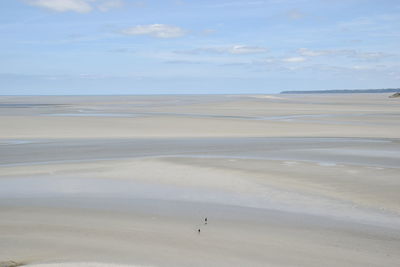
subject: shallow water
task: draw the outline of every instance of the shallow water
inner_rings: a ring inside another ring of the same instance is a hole
[[[138,115],[126,113],[54,113],[52,114],[45,114],[44,116],[66,117],[141,117]]]
[[[46,199],[51,200],[51,205],[61,205],[67,199],[81,199],[73,205],[80,208],[88,200],[106,200],[109,205],[127,208],[138,201],[144,201],[148,199],[166,201],[180,201],[200,203],[212,203],[217,204],[297,213],[342,219],[377,225],[382,225],[400,228],[400,219],[398,215],[381,211],[359,207],[355,209],[352,203],[321,196],[306,195],[301,193],[269,187],[260,188],[260,192],[234,192],[216,188],[191,187],[149,183],[130,180],[93,178],[78,178],[57,176],[53,177],[34,176],[27,178],[0,178],[0,199],[18,199],[29,203],[35,199]],[[104,208],[103,201],[90,202],[91,208]]]
[[[120,159],[172,157],[189,158],[220,158],[233,159],[284,160],[289,166],[301,161],[314,162],[327,167],[344,164],[364,165],[373,168],[400,168],[400,144],[399,140],[354,138],[175,138],[168,139],[67,139],[53,140],[49,139],[37,140],[3,140],[0,152],[0,167],[15,166],[38,165],[115,160]],[[18,198],[27,200],[44,197],[53,198],[74,198],[81,197],[99,199],[121,203],[122,199],[151,199],[185,201],[210,203],[314,214],[376,223],[400,225],[398,218],[380,211],[354,208],[353,204],[321,196],[306,195],[292,191],[284,191],[273,188],[262,188],[258,191],[244,192],[240,193],[216,188],[195,188],[162,184],[153,184],[129,180],[85,178],[57,175],[53,176],[11,177],[3,177],[0,181],[0,198],[5,199]]]
[[[3,140],[0,152],[0,166],[14,166],[88,161],[122,159],[149,157],[214,157],[259,159],[305,161],[334,164],[350,164],[379,167],[400,168],[400,141],[384,139],[340,138],[183,138],[171,139],[103,139],[39,140]]]
[[[59,113],[55,112],[51,113],[43,113],[39,116],[69,117],[126,117],[130,118],[147,117],[159,116],[164,117],[174,117],[197,118],[232,119],[244,120],[269,121],[296,122],[310,122],[323,124],[352,125],[368,125],[373,122],[352,121],[336,120],[331,120],[331,118],[342,117],[355,117],[353,118],[372,116],[380,116],[382,117],[395,116],[395,120],[400,114],[376,114],[358,113],[350,114],[352,113],[344,114],[307,114],[285,115],[263,116],[255,116],[249,115],[245,116],[199,113],[166,112],[107,112],[88,110],[76,110],[75,112],[63,113]],[[324,120],[325,117],[329,120]],[[377,124],[375,121],[373,124]]]

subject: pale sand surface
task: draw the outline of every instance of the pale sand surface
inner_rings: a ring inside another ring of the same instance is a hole
[[[109,266],[400,266],[400,146],[399,101],[380,94],[360,94],[356,95],[203,96],[21,97],[0,97],[0,262],[11,260],[38,267]],[[209,223],[204,225],[204,217],[208,217]]]
[[[398,100],[380,94],[364,95],[357,94],[336,96],[324,95],[285,95],[278,99],[262,98],[258,96],[156,96],[72,97],[2,97],[0,128],[0,138],[101,138],[168,137],[264,137],[268,136],[281,137],[358,137],[397,138],[400,126],[395,118],[399,115]],[[359,121],[359,123],[349,123],[348,118]]]
[[[57,263],[37,264],[33,264],[28,266],[35,267],[128,267],[126,266],[141,267],[138,265],[134,265],[136,266],[130,265],[122,265],[120,264],[108,263],[88,262],[73,262],[69,263]]]

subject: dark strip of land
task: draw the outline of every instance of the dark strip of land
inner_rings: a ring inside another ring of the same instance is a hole
[[[366,89],[340,90],[324,90],[304,91],[283,91],[279,93],[281,94],[331,94],[356,93],[393,93],[400,92],[400,88],[389,88],[387,89]]]

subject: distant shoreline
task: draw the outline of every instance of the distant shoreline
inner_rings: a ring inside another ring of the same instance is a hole
[[[400,92],[400,88],[390,88],[388,89],[359,89],[339,90],[325,90],[305,91],[283,91],[279,93],[281,94],[334,94],[353,93],[393,93]]]

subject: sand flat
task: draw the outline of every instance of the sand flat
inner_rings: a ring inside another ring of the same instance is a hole
[[[72,266],[120,266],[398,266],[400,245],[400,165],[399,116],[398,101],[381,94],[358,94],[354,95],[214,96],[0,97],[0,261],[11,260],[39,266]],[[204,217],[209,217],[209,223],[204,226]]]

